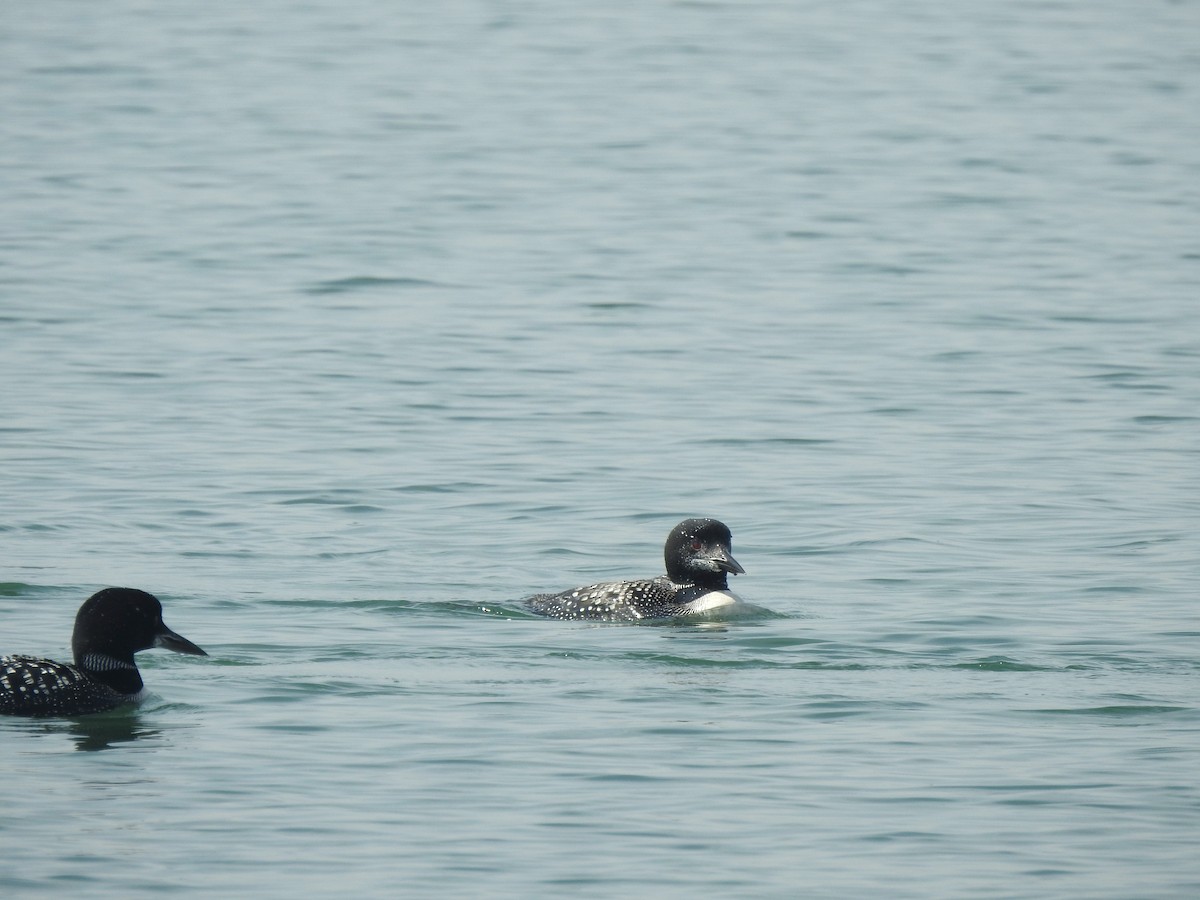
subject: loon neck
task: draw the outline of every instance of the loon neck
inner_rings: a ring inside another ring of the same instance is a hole
[[[674,582],[682,586],[692,586],[709,591],[719,591],[728,590],[728,581],[727,574],[723,571],[718,572],[705,572],[694,574],[690,573],[679,579],[671,578]]]
[[[134,694],[143,689],[143,683],[139,671],[133,662],[119,659],[104,653],[94,652],[86,652],[76,657],[76,666],[91,678],[121,693]]]

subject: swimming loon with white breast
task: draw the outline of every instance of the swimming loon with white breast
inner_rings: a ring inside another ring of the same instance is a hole
[[[164,625],[160,600],[147,592],[126,588],[108,588],[95,593],[78,609],[72,639],[74,666],[38,657],[19,655],[0,657],[0,714],[35,717],[56,716],[75,716],[105,711],[142,698],[143,682],[134,660],[134,653],[157,646],[180,653],[207,656],[204,650]]]
[[[526,604],[532,612],[553,618],[613,622],[674,618],[702,613],[738,603],[738,598],[729,592],[727,575],[744,573],[744,569],[731,555],[731,533],[728,527],[715,519],[697,518],[684,520],[670,532],[664,547],[666,575],[651,579],[600,583],[554,594],[540,594],[527,598]]]

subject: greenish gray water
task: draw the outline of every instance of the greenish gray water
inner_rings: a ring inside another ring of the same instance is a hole
[[[0,168],[6,208],[0,239],[0,650],[67,657],[74,609],[98,586],[127,583],[163,597],[167,622],[212,656],[141,655],[152,699],[138,710],[71,721],[0,720],[0,889],[6,897],[128,896],[1193,897],[1200,889],[1200,669],[1198,452],[1200,448],[1200,71],[1194,3],[861,3],[459,4],[410,10],[372,1],[171,7],[123,1],[96,8],[51,3],[9,12],[0,35]],[[733,587],[762,611],[728,620],[649,628],[549,622],[524,614],[520,597],[609,578],[658,574],[666,531],[689,514],[726,520],[747,573]]]

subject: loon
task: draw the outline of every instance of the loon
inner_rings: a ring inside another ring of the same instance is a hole
[[[74,666],[34,656],[17,655],[0,657],[0,714],[35,717],[84,715],[110,710],[122,704],[141,700],[144,684],[133,658],[137,651],[159,646],[179,653],[207,656],[204,650],[164,625],[160,600],[147,592],[126,588],[107,588],[93,595],[78,609],[72,639]]]
[[[669,618],[698,614],[738,603],[738,598],[728,591],[727,573],[740,574],[746,570],[731,556],[731,531],[721,522],[707,517],[683,520],[670,532],[664,547],[666,575],[644,580],[599,583],[555,594],[540,594],[527,598],[526,604],[533,613],[560,619],[618,622]]]

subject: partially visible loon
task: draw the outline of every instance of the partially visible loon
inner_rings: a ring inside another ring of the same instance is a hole
[[[532,612],[554,618],[614,622],[672,618],[696,614],[738,603],[738,598],[728,591],[727,573],[740,574],[746,571],[731,555],[731,533],[728,527],[716,519],[699,518],[682,521],[670,532],[664,547],[667,575],[645,580],[599,583],[560,593],[534,595],[525,601]]]
[[[38,657],[19,655],[0,657],[0,714],[37,717],[50,716],[74,716],[105,711],[141,699],[144,684],[134,661],[135,652],[157,646],[185,654],[208,655],[200,647],[169,629],[163,622],[160,600],[147,592],[126,588],[107,588],[93,595],[78,609],[72,639],[74,666]]]

